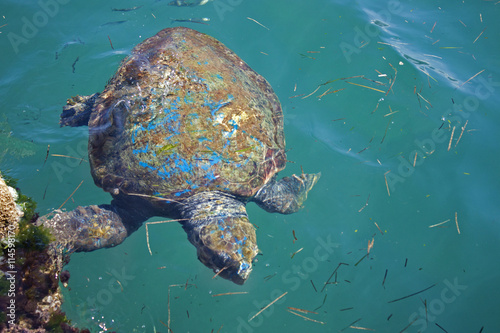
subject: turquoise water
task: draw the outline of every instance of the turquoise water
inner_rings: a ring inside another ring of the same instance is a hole
[[[500,45],[500,4],[494,1],[458,2],[450,1],[358,2],[328,1],[267,1],[217,0],[198,7],[175,8],[162,1],[61,2],[45,14],[39,2],[5,1],[0,19],[0,93],[1,97],[0,169],[19,179],[19,186],[36,200],[42,215],[59,206],[83,180],[82,185],[64,208],[109,202],[110,196],[92,184],[88,162],[51,155],[43,165],[49,144],[51,153],[86,159],[87,128],[58,128],[58,117],[68,96],[99,92],[134,45],[164,28],[181,24],[211,35],[223,42],[270,82],[281,101],[284,112],[289,164],[282,174],[322,171],[322,176],[301,212],[288,216],[268,214],[251,203],[247,208],[251,221],[259,226],[257,233],[261,255],[248,282],[242,287],[216,277],[196,259],[196,252],[178,223],[169,223],[149,226],[152,257],[148,252],[144,226],[118,247],[74,255],[67,268],[72,273],[63,308],[76,326],[98,331],[137,332],[166,332],[170,306],[170,322],[173,332],[322,332],[353,331],[360,327],[383,332],[480,332],[500,331],[499,281],[500,189],[498,146],[499,135]],[[210,17],[209,25],[171,22],[171,18],[182,19]],[[307,321],[286,311],[290,306],[318,313],[298,313],[325,324]],[[249,317],[286,292],[284,296],[250,322]],[[143,6],[124,13],[110,9]],[[248,292],[243,294],[212,297],[227,292]],[[363,259],[372,240],[369,256]],[[397,301],[429,287],[426,291]]]

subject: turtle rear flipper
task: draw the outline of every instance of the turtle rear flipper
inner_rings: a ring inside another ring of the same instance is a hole
[[[60,117],[60,127],[69,126],[74,127],[83,126],[87,126],[89,121],[90,117],[95,101],[99,95],[99,92],[92,95],[84,96],[77,95],[68,99],[67,104],[63,107],[63,111]]]
[[[315,174],[302,174],[299,176],[294,175],[277,180],[274,178],[261,188],[252,200],[256,202],[260,207],[269,212],[277,212],[283,214],[290,214],[299,210],[302,206],[307,197],[308,192],[310,191],[322,174],[320,172]]]

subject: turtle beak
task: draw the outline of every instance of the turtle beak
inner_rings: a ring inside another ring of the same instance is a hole
[[[193,229],[189,237],[190,241],[197,247],[198,257],[200,261],[208,267],[214,270],[216,275],[232,281],[241,286],[248,278],[252,270],[252,262],[258,251],[254,226],[249,222],[247,217],[232,217],[220,218],[199,228]]]

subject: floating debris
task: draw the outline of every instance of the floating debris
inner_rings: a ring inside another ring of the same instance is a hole
[[[317,290],[312,280],[309,281],[311,282],[313,289],[314,287],[315,292],[317,292]]]
[[[259,22],[252,18],[248,17],[246,18],[256,23],[264,28],[268,30],[270,30],[269,28]]]
[[[442,330],[447,333],[448,333],[444,328],[439,325],[440,324],[435,323],[436,327],[437,326]]]
[[[476,38],[473,42],[473,44],[476,42],[483,33],[485,30],[486,28],[486,26]]]
[[[169,18],[171,19],[171,23],[176,22],[180,22],[195,23],[207,25],[209,24],[205,22],[209,22],[210,20],[211,19],[205,17],[203,18],[195,18],[183,19],[179,19]]]
[[[212,297],[216,297],[229,295],[244,294],[248,294],[248,292],[229,292],[225,293],[221,293],[213,295],[212,296]]]
[[[42,167],[44,166],[46,162],[49,155],[50,147],[50,143],[47,148],[46,156]]]
[[[388,302],[389,303],[391,303],[399,301],[410,297],[421,293],[427,291],[429,289],[430,289],[436,285],[437,284],[434,284],[422,290],[412,294],[396,299]]]
[[[147,240],[147,245],[150,255],[152,255],[152,252],[150,246],[149,238],[148,225],[153,224],[160,224],[165,223],[176,222],[185,220],[187,219],[178,219],[176,220],[170,220],[151,222],[146,222],[145,225]]]
[[[392,115],[387,125],[385,130],[384,135],[381,141],[381,145],[384,141],[388,130],[388,128],[390,125],[392,121],[393,116]]]
[[[306,320],[322,324],[326,324],[324,322],[318,321],[307,317],[297,313],[293,311],[287,310],[289,312]],[[311,312],[314,313],[316,312]],[[290,310],[290,307],[289,308]]]
[[[374,223],[377,228],[381,233],[383,236],[384,234],[376,222],[374,222]]]
[[[347,266],[350,264],[342,263],[343,262],[339,263],[328,279],[324,284],[323,289],[322,287],[321,293],[325,289],[327,284],[329,283],[331,279],[335,274],[341,265],[347,265]]]
[[[370,198],[370,194],[369,194],[367,199],[365,205],[358,210],[358,214],[359,213],[367,206],[368,206],[368,202]],[[367,149],[366,147],[365,149]]]
[[[455,146],[456,147],[462,136],[466,126],[467,126],[468,120],[467,120],[462,128],[462,130],[456,143]]]
[[[128,21],[126,20],[122,20],[118,21],[113,21],[105,23],[99,26],[100,27],[115,25],[123,24],[124,23]]]
[[[266,306],[263,308],[248,320],[249,323],[252,320],[261,313],[277,301],[286,295],[289,292],[285,292],[280,296],[278,297]]]
[[[216,277],[226,269],[228,268],[227,266],[217,271],[217,273],[211,278],[214,279]]]
[[[344,328],[339,331],[341,332],[347,329],[347,328],[351,328],[351,327],[362,319],[363,318],[360,318],[350,324]]]
[[[291,258],[292,260],[295,255],[303,250],[303,248],[301,248],[292,254],[291,253]]]
[[[485,71],[485,69],[484,69],[480,71],[471,77],[460,85],[460,87],[461,87],[467,83],[468,82],[475,78],[477,76]]]
[[[79,59],[79,56],[77,56],[77,57],[73,63],[72,66],[72,73],[75,73],[75,66]]]
[[[114,48],[110,38],[109,35],[107,36],[110,43],[111,48],[114,50]]]
[[[80,158],[66,155],[56,154],[51,154],[51,156],[58,157],[62,157],[74,159],[80,160],[80,162],[84,162],[82,161],[89,162],[83,158]]]
[[[431,228],[439,226],[446,223],[450,221],[450,219],[447,220],[430,226],[428,227]]]
[[[447,150],[449,151],[451,147],[452,141],[454,134],[454,133],[456,126],[453,126],[452,132],[451,134],[449,143],[448,148]]]
[[[362,87],[376,91],[383,93],[385,93],[385,91],[382,91],[382,90],[367,86],[355,83],[349,81],[345,81],[346,83]]]
[[[306,310],[298,308],[290,307],[286,307],[291,310],[300,312],[304,313],[308,313],[317,314],[317,312]]]
[[[388,184],[386,175],[392,170],[390,170],[385,173],[384,174],[385,182],[388,194],[388,196],[390,196],[390,192]]]
[[[455,212],[455,218],[456,226],[458,234],[460,234],[460,231],[458,223],[457,212]]]
[[[144,6],[140,5],[142,6],[137,6],[129,8],[112,8],[112,11],[122,12],[126,12],[133,11],[139,9]]]
[[[327,295],[326,293],[322,303],[322,304],[318,307],[313,310],[316,310],[322,307],[325,303],[327,296]]]
[[[266,276],[265,278],[264,276],[264,279],[266,282],[278,274],[276,273],[274,273],[274,274]]]
[[[82,184],[84,181],[83,179],[80,183],[67,199],[60,205],[58,209],[60,210],[65,204],[73,195],[79,188]]]

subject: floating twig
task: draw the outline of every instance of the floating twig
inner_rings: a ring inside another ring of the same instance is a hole
[[[374,223],[377,228],[381,233],[383,236],[384,234],[376,222],[374,222]]]
[[[367,252],[367,254],[362,257],[362,258],[358,260],[354,266],[356,267],[359,263],[367,257],[368,257],[369,254]]]
[[[344,81],[347,83],[358,86],[362,87],[376,91],[383,93],[385,93],[385,91],[364,85],[359,84],[348,81]]]
[[[439,226],[446,223],[450,221],[450,219],[447,220],[430,226],[428,227],[431,228]]]
[[[388,128],[392,121],[393,116],[392,115],[387,125],[385,130],[384,135],[381,141],[381,145],[384,141],[388,130]]]
[[[317,291],[317,290],[312,280],[310,280],[311,283],[315,291],[316,293]]]
[[[384,277],[382,284],[382,285],[384,288],[385,290],[385,283],[388,271],[388,269],[386,269]]]
[[[324,284],[323,288],[321,290],[322,293],[324,289],[325,289],[327,284],[328,284],[330,280],[334,275],[337,271],[341,265],[349,265],[345,263],[340,262],[342,263],[339,263],[328,279]]]
[[[301,98],[304,99],[309,97],[315,93],[316,93],[316,91],[320,89],[321,85],[319,85],[313,92],[308,95],[304,97]]]
[[[391,90],[396,80],[397,76],[397,69],[395,67],[394,68],[390,62],[389,64],[393,69],[395,71],[395,75],[393,80],[392,81],[390,86],[385,95],[387,96],[388,94]]]
[[[291,96],[289,97],[290,99],[300,97],[306,95],[304,94],[301,94],[297,95]]]
[[[172,333],[172,331],[167,324],[166,325],[163,321],[159,320],[161,324],[162,323],[166,328],[167,326],[168,331]]]
[[[322,304],[318,307],[313,310],[317,310],[322,307],[325,303],[327,296],[327,295],[326,293],[322,303]]]
[[[58,157],[62,157],[76,159],[82,161],[89,162],[83,158],[79,158],[71,156],[58,154],[51,154],[51,156]]]
[[[486,26],[476,38],[473,42],[473,44],[476,42],[483,33],[485,30],[486,28]]]
[[[429,289],[435,286],[437,284],[434,284],[422,290],[412,294],[396,299],[388,302],[389,303],[391,303],[405,299],[410,297],[421,293],[424,292]]]
[[[440,324],[435,323],[436,327],[437,326],[442,330],[447,333],[448,333],[444,328],[439,325]]]
[[[80,183],[67,199],[62,203],[58,209],[60,210],[65,204],[73,195],[79,188],[82,184],[84,181],[83,179]]]
[[[355,323],[359,322],[362,318],[360,318],[350,324],[344,328],[339,331],[341,332],[345,330],[348,328],[349,328],[355,324]]]
[[[114,48],[111,40],[109,36],[110,35],[107,36],[110,43],[111,48],[114,50]]]
[[[146,234],[147,238],[147,245],[150,255],[152,255],[152,252],[150,246],[148,229],[148,225],[151,224],[160,224],[165,223],[176,222],[184,220],[188,220],[186,219],[178,219],[176,220],[167,220],[163,221],[149,222],[145,223]]]
[[[246,18],[256,23],[264,28],[268,30],[270,30],[269,28],[260,23],[254,19],[249,17]]]
[[[410,323],[402,330],[398,333],[403,333],[405,331],[416,321],[417,321],[418,318],[417,318]]]
[[[454,133],[456,126],[453,126],[452,131],[450,138],[450,139],[449,143],[448,148],[447,150],[449,151],[451,147],[452,140],[454,135]]]
[[[118,280],[116,280],[119,285],[120,285],[121,291],[122,293],[124,291],[123,287],[120,281]]]
[[[471,77],[460,85],[460,87],[461,87],[466,84],[466,83],[470,81],[480,74],[486,70],[484,69],[482,70]]]
[[[278,297],[266,306],[263,308],[248,320],[249,323],[252,320],[261,313],[277,301],[286,295],[289,292],[285,292],[280,296]]]
[[[229,295],[244,294],[248,294],[248,292],[229,292],[225,293],[221,293],[213,295],[211,296],[213,297],[224,296]]]
[[[466,126],[467,126],[468,120],[467,120],[462,128],[462,130],[456,143],[455,146],[456,147],[462,136]]]
[[[295,234],[295,230],[292,230],[292,233],[294,238],[293,242],[294,244],[296,240],[297,242],[297,238]]]
[[[43,165],[44,166],[46,162],[49,155],[50,145],[50,143],[47,148],[47,151],[45,159]]]
[[[368,256],[370,252],[373,247],[374,242],[374,238],[373,237],[371,241],[368,241],[367,250],[367,256]]]
[[[376,330],[368,328],[367,328],[356,326],[350,326],[350,328],[361,330],[374,331]]]
[[[226,269],[230,266],[226,266],[221,269],[219,270],[218,271],[212,278],[213,279],[216,277]]]
[[[388,196],[390,196],[390,192],[388,184],[386,175],[392,170],[390,170],[385,173],[384,174],[385,182],[388,194]]]
[[[322,324],[326,324],[324,322],[318,321],[307,317],[297,313],[293,311],[287,310],[289,312],[306,320],[318,323],[324,325]]]
[[[317,312],[306,310],[298,308],[290,307],[286,307],[291,310],[296,311],[303,313],[308,313],[317,314]]]
[[[77,56],[77,57],[73,63],[72,66],[72,73],[75,73],[76,68],[75,67],[75,66],[79,59],[79,56]]]
[[[295,255],[303,250],[303,248],[300,248],[300,249],[296,251],[292,254],[291,253],[291,258],[292,260]]]
[[[460,231],[458,223],[457,212],[455,212],[455,218],[456,226],[458,234],[460,234]]]
[[[264,279],[266,282],[278,274],[276,273],[274,273],[274,274],[266,276],[265,278],[264,276]]]
[[[427,100],[419,93],[417,93],[417,95],[430,105],[432,107],[433,107],[431,103]]]
[[[368,207],[368,203],[370,196],[370,194],[369,194],[364,206],[359,209],[358,212],[358,213],[362,211],[367,205]]]

